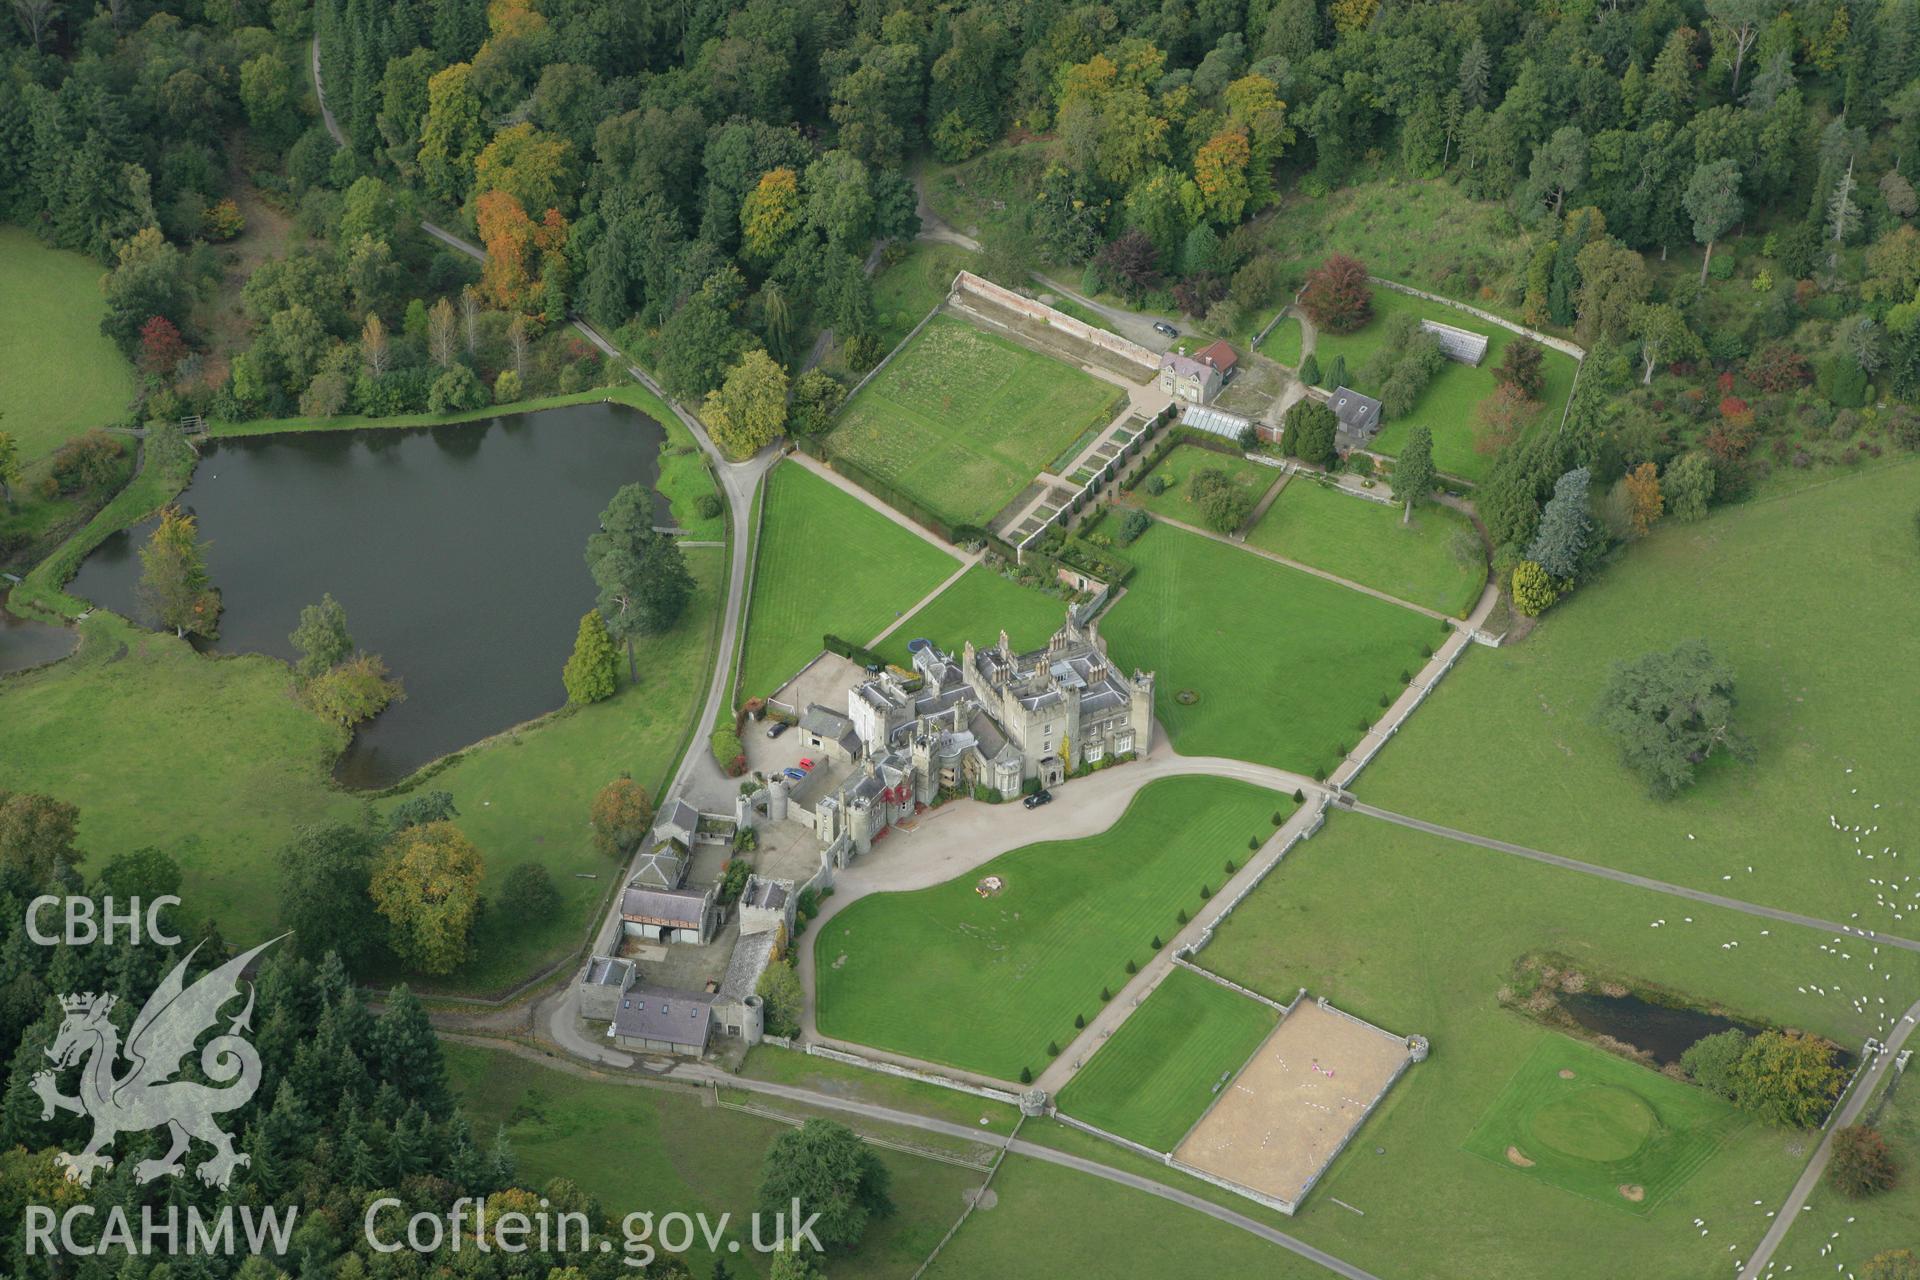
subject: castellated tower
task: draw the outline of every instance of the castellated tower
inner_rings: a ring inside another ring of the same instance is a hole
[[[1155,729],[1154,719],[1155,673],[1136,669],[1131,678],[1130,714],[1129,719],[1134,732],[1135,752],[1143,757],[1152,749]]]

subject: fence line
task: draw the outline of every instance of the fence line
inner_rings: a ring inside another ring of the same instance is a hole
[[[946,1088],[1009,1105],[1019,1106],[1021,1100],[1019,1095],[1003,1090],[974,1085],[944,1076],[865,1057],[851,1052],[809,1042],[802,1050],[805,1054],[894,1076]]]

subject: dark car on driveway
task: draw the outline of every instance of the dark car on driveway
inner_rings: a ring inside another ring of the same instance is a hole
[[[1044,788],[1039,791],[1025,797],[1023,803],[1026,808],[1033,809],[1051,802],[1053,798],[1050,791]]]
[[[1152,327],[1155,331],[1169,338],[1175,338],[1179,337],[1179,331],[1172,325],[1164,321],[1154,321]]]
[[[789,726],[785,721],[776,721],[766,730],[766,736],[770,739],[777,738],[783,734]]]

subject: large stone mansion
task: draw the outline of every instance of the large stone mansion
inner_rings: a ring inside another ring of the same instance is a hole
[[[1003,629],[996,645],[982,650],[968,641],[958,659],[930,645],[916,645],[911,674],[884,671],[850,689],[846,714],[814,703],[798,723],[806,748],[853,766],[833,785],[819,789],[774,778],[769,785],[769,818],[810,822],[833,865],[843,866],[899,821],[946,790],[969,792],[984,786],[1005,800],[1017,797],[1030,782],[1053,787],[1082,766],[1145,751],[1152,746],[1154,676],[1138,670],[1128,675],[1108,659],[1095,622],[1078,623],[1069,610],[1065,625],[1040,649],[1015,653]]]

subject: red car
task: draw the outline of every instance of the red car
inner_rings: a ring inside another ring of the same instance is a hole
[[[801,758],[798,763],[799,767],[804,771],[810,771],[815,765],[815,761],[810,758]]]

